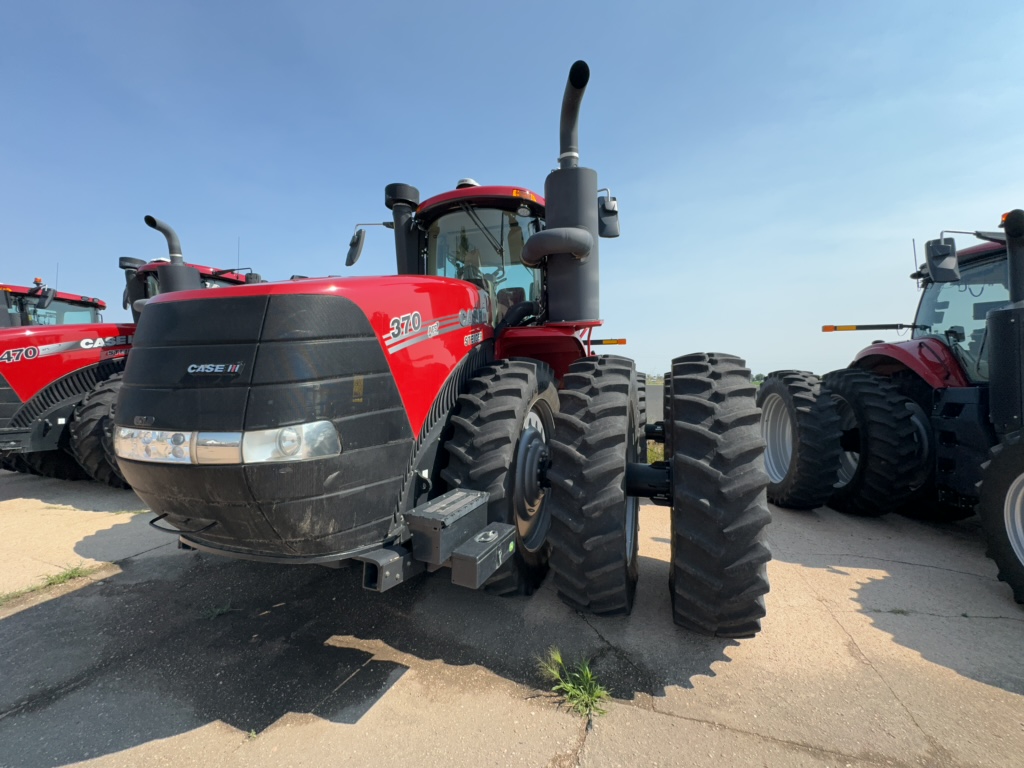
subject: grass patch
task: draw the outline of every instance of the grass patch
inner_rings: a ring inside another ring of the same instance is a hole
[[[46,578],[41,588],[51,587],[66,583],[73,580],[85,577],[97,569],[94,567],[87,567],[80,563],[61,572],[50,576]]]
[[[649,464],[658,461],[665,461],[664,454],[665,450],[663,442],[652,441],[647,441],[647,460]]]
[[[64,584],[73,580],[84,578],[98,570],[103,566],[87,566],[80,564],[70,567],[59,573],[46,577],[43,582],[37,585],[20,590],[0,594],[0,607],[17,598],[52,587]]]
[[[556,647],[551,647],[545,656],[538,660],[539,671],[548,680],[554,684],[551,690],[561,695],[573,711],[589,719],[596,715],[606,714],[606,710],[600,706],[601,702],[609,697],[607,690],[598,683],[587,660],[580,660],[571,669],[564,663],[560,650]]]
[[[122,510],[114,511],[113,514],[124,515],[137,515],[149,513],[152,511],[147,508],[143,509],[129,510]]]

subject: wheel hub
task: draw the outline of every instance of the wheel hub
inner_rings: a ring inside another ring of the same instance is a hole
[[[842,450],[838,473],[838,480],[834,486],[840,489],[850,483],[856,473],[860,459],[860,433],[852,406],[844,398],[833,395],[833,400],[840,418],[840,427],[842,431],[841,444]]]
[[[547,486],[546,475],[550,462],[550,453],[546,443],[542,425],[534,426],[529,418],[520,438],[516,454],[513,499],[513,511],[521,546],[531,552],[537,551],[545,542],[550,524],[550,517],[545,509],[544,500]]]

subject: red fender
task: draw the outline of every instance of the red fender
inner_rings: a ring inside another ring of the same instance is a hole
[[[946,344],[935,338],[919,338],[897,343],[875,343],[865,348],[858,353],[851,367],[869,370],[885,375],[904,369],[911,370],[934,389],[972,386],[960,364]]]

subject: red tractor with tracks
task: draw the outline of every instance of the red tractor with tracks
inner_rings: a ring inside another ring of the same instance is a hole
[[[849,367],[818,377],[803,371],[778,371],[767,376],[758,394],[766,452],[769,501],[784,507],[807,510],[826,503],[843,512],[871,516],[899,510],[924,518],[948,520],[970,516],[977,508],[989,541],[989,554],[999,566],[999,577],[1011,586],[1016,601],[1024,604],[1024,444],[1021,440],[1024,394],[1024,212],[1017,210],[1003,216],[1002,232],[973,232],[984,243],[958,252],[951,236],[926,243],[926,263],[911,276],[924,287],[915,319],[911,325],[823,326],[825,331],[911,329],[910,339],[896,343],[876,341],[858,353]]]
[[[146,305],[117,405],[115,443],[120,468],[137,493],[184,547],[233,558],[292,564],[362,563],[362,587],[384,592],[424,572],[449,567],[454,584],[501,594],[532,593],[550,569],[559,595],[576,609],[606,615],[630,612],[638,576],[639,508],[642,497],[672,506],[672,603],[676,623],[718,636],[747,637],[759,631],[768,584],[763,529],[769,520],[755,392],[741,359],[717,354],[688,355],[675,360],[668,422],[646,425],[644,378],[629,358],[593,355],[590,337],[600,321],[598,237],[618,235],[617,202],[608,194],[598,197],[597,173],[578,165],[577,123],[590,68],[578,61],[570,72],[562,103],[559,167],[546,180],[544,198],[522,187],[480,186],[470,182],[421,202],[414,186],[393,183],[384,190],[396,244],[396,276],[314,279],[158,296]],[[645,440],[667,438],[676,446],[669,461],[648,465]],[[348,263],[358,257],[365,232],[356,232]]]
[[[0,317],[0,456],[6,469],[29,472],[59,479],[91,479],[117,487],[126,487],[113,455],[110,414],[116,400],[121,374],[135,334],[135,323],[103,323],[101,313],[107,306],[98,299],[57,292],[37,280],[31,288],[0,284],[0,298],[6,311]],[[145,222],[166,235],[172,255],[148,263],[140,259],[122,258],[118,264],[125,274],[124,307],[131,308],[136,321],[146,301],[159,293],[177,290],[242,284],[253,279],[253,275],[183,264],[173,230],[149,216]]]

